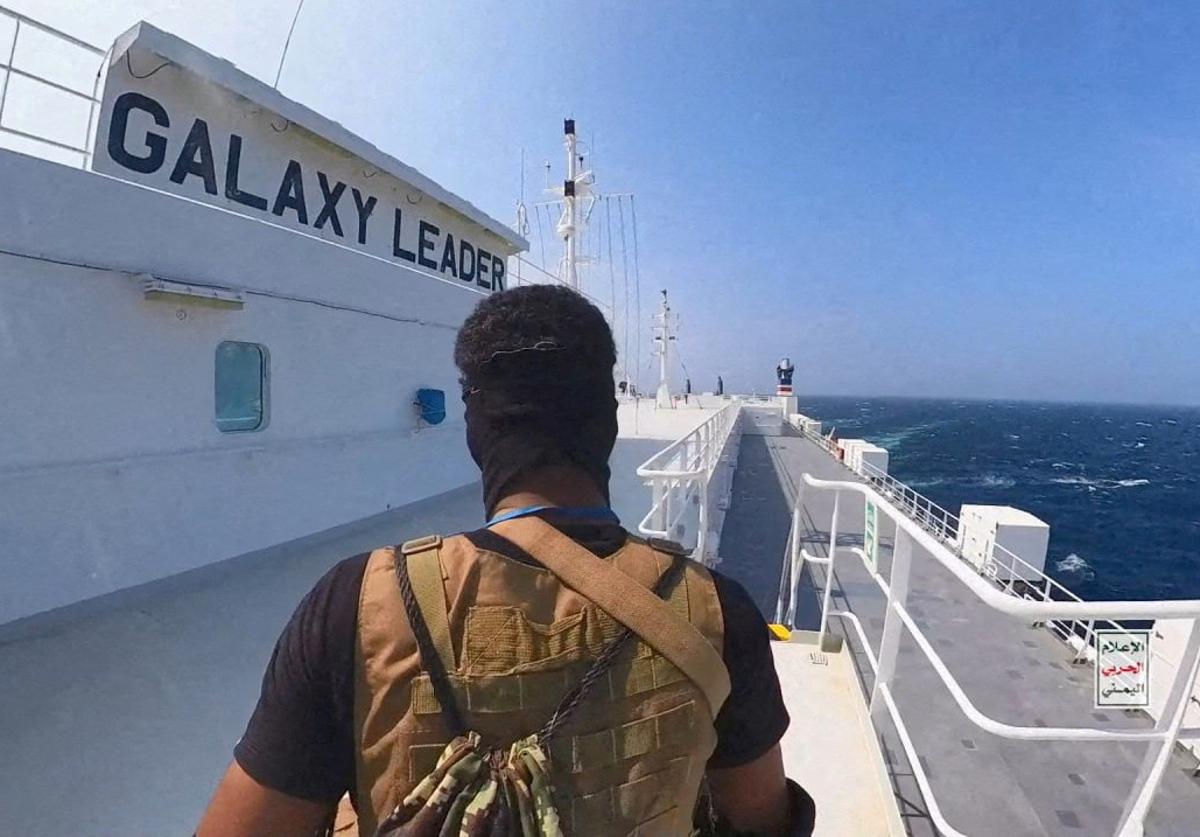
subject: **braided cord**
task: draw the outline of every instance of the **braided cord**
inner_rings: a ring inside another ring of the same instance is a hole
[[[429,674],[435,695],[442,709],[442,716],[455,737],[465,735],[468,731],[441,658],[437,653],[415,597],[408,570],[408,557],[401,553],[396,556],[395,567],[404,606],[423,664]]]

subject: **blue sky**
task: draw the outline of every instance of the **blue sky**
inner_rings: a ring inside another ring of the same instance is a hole
[[[561,118],[573,114],[593,148],[602,187],[637,193],[644,311],[658,287],[669,288],[682,319],[680,346],[697,389],[710,388],[720,372],[731,390],[767,389],[778,356],[794,357],[799,392],[1200,403],[1200,61],[1200,8],[1185,3],[1118,9],[1116,5],[1021,3],[430,3],[305,1],[280,89],[334,118],[502,219],[512,218],[524,147],[530,185],[542,185],[546,158],[561,172]],[[294,5],[290,2],[94,2],[82,10],[69,0],[9,0],[21,9],[101,44],[142,16],[270,81]]]

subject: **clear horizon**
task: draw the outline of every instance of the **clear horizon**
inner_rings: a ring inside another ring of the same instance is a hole
[[[1200,77],[1193,49],[1200,31],[1200,8],[1180,3],[1151,8],[1048,7],[1043,4],[887,3],[849,9],[845,4],[617,3],[601,9],[544,2],[513,7],[491,0],[455,8],[305,0],[281,77],[280,92],[339,122],[502,220],[513,220],[525,155],[526,202],[540,200],[546,159],[561,178],[561,119],[572,115],[592,149],[600,190],[637,194],[643,315],[648,319],[659,287],[668,289],[681,319],[680,346],[696,391],[711,390],[721,374],[729,391],[769,390],[778,357],[797,362],[796,387],[843,395],[866,391],[909,397],[1192,406],[1200,401],[1200,294],[1195,290],[1200,239],[1200,111],[1192,102]],[[176,0],[7,0],[14,9],[103,46],[142,17],[272,83],[296,0],[196,5]],[[652,389],[649,343],[642,343],[641,385]],[[530,261],[539,262],[539,241],[531,240]]]

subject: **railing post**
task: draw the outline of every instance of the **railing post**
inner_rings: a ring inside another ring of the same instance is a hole
[[[1095,620],[1088,620],[1082,643],[1075,656],[1072,661],[1073,664],[1079,664],[1087,661],[1087,653],[1094,630]]]
[[[662,531],[666,530],[664,503],[665,505],[666,478],[656,475],[652,480],[652,490],[651,507],[654,511],[650,526],[655,530]]]
[[[790,587],[790,573],[794,563],[792,557],[792,545],[797,535],[794,525],[795,516],[793,514],[793,527],[789,532],[782,563],[778,595],[774,618],[775,624],[786,624],[785,612],[785,605]]]
[[[789,585],[789,602],[786,619],[786,623],[789,628],[794,626],[795,622],[798,599],[798,589],[804,563],[803,552],[800,541],[800,499],[798,495],[793,509],[790,548],[788,557],[790,570]]]
[[[700,479],[700,497],[699,516],[696,553],[697,559],[706,566],[710,566],[706,550],[709,518],[708,511],[708,477],[703,475]]]
[[[1160,716],[1154,728],[1166,735],[1158,746],[1150,745],[1123,811],[1116,833],[1117,837],[1141,837],[1144,833],[1144,821],[1167,766],[1185,716],[1188,703],[1200,666],[1200,622],[1193,618],[1188,640],[1180,660],[1180,664]]]
[[[880,685],[890,685],[894,673],[901,635],[904,628],[896,607],[905,605],[908,591],[912,550],[912,538],[906,531],[897,525],[894,544],[884,627],[878,657],[878,669],[872,690],[870,705],[870,712],[877,723],[886,708],[880,695]]]
[[[836,561],[839,508],[840,504],[840,491],[834,491],[834,505],[830,529],[830,538],[828,552],[829,562],[826,566],[826,575],[818,637],[818,649],[823,650],[831,597],[831,592]]]
[[[664,479],[664,491],[662,507],[662,525],[658,528],[666,533],[665,536],[668,540],[672,538],[671,526],[672,524],[671,509],[671,502],[678,478],[668,477]]]
[[[92,129],[94,122],[101,76],[104,72],[104,67],[108,53],[102,57],[100,67],[93,82],[91,101],[89,103],[89,112],[83,145],[85,149],[82,166],[85,170],[89,168],[92,157]]]
[[[8,87],[20,33],[21,20],[18,17],[15,21],[12,42],[9,54],[3,83],[0,87],[0,125],[2,125],[3,115]]]

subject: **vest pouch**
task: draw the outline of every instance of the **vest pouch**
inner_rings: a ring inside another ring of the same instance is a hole
[[[482,750],[478,734],[471,732],[454,739],[444,750],[434,771],[424,778],[380,825],[376,837],[421,837],[503,835],[515,837],[561,837],[562,831],[547,771],[547,759],[535,735],[515,743],[507,750]]]

